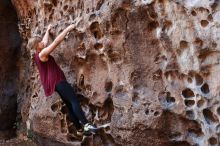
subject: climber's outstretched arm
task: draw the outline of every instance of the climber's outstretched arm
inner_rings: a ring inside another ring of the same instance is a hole
[[[39,54],[39,56],[40,60],[44,62],[48,60],[48,57],[51,52],[63,41],[65,37],[68,32],[75,28],[75,24],[72,24],[70,25],[60,33],[50,45],[42,50]]]
[[[50,24],[47,29],[45,34],[41,42],[43,43],[44,47],[46,47],[48,43],[49,39],[49,32],[52,27],[52,25]]]

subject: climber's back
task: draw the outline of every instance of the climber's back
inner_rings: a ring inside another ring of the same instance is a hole
[[[40,76],[41,81],[44,89],[45,93],[46,96],[50,96],[55,90],[55,88],[56,84],[64,80],[66,80],[65,76],[63,72],[60,68],[56,63],[54,59],[50,54],[48,57],[48,61],[44,62],[41,61],[39,57],[39,53],[36,53],[34,57],[36,64],[39,70]]]

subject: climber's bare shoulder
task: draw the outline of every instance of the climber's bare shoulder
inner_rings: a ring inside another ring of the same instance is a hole
[[[39,54],[39,58],[43,60],[40,61],[46,62],[48,59],[49,54],[50,56],[50,52],[51,54],[61,41],[55,39],[51,44],[43,49],[42,50]]]
[[[39,54],[39,59],[43,62],[47,62],[48,60],[48,55],[43,52],[44,48]]]

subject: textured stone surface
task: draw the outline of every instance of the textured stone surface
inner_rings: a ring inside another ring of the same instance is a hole
[[[5,0],[1,0],[0,3],[0,139],[4,138],[8,138],[14,135],[13,125],[14,125],[16,119],[17,109],[17,87],[16,82],[17,84],[17,79],[16,77],[18,73],[18,71],[16,65],[17,61],[17,57],[19,53],[20,47],[20,38],[17,25],[17,15],[10,1]]]
[[[33,63],[28,64],[34,51],[26,47],[29,38],[38,35],[43,35],[49,22],[54,25],[51,36],[51,40],[69,24],[80,18],[81,20],[77,27],[78,31],[71,32],[53,54],[64,71],[70,83],[77,87],[78,93],[86,97],[82,101],[83,108],[88,118],[98,124],[111,122],[110,130],[104,131],[97,136],[83,140],[84,145],[108,145],[106,144],[161,146],[184,145],[215,146],[219,145],[220,128],[219,121],[220,112],[219,93],[219,74],[220,70],[219,61],[219,2],[212,0],[175,0],[171,1],[165,0],[96,0],[92,1],[72,0],[46,0],[28,1],[12,0],[17,10],[20,21],[19,28],[24,40],[22,52],[25,57],[20,62],[23,66],[20,71],[28,74],[18,76],[23,85],[18,97],[25,102],[21,105],[21,114],[24,121],[29,120],[31,129],[40,136],[68,144],[75,144],[75,131],[68,119],[68,115],[63,104],[56,93],[50,98],[46,99],[40,86],[39,77]]]

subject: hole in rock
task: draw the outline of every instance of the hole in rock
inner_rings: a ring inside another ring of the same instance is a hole
[[[217,110],[218,115],[220,115],[220,107],[218,107]]]
[[[180,138],[182,134],[179,132],[175,132],[170,135],[169,136],[170,139],[176,139]]]
[[[176,99],[175,98],[171,96],[170,92],[161,92],[158,94],[158,98],[162,105],[166,107],[166,108],[171,106],[175,103]]]
[[[99,43],[96,43],[94,46],[95,49],[98,50],[104,47],[103,46],[103,45]]]
[[[0,56],[0,110],[0,141],[4,139],[8,139],[14,137],[15,135],[16,130],[14,128],[14,123],[16,123],[17,110],[17,96],[18,88],[17,81],[18,69],[16,65],[18,58],[19,57],[21,40],[20,35],[18,29],[18,20],[16,12],[10,0],[0,0]],[[18,114],[20,114],[20,111],[18,111]]]
[[[152,21],[148,23],[148,30],[152,31],[155,30],[158,26],[159,28],[159,24],[158,21]]]
[[[53,5],[56,6],[57,6],[57,0],[52,0]]]
[[[75,10],[74,7],[70,7],[69,9],[68,7],[68,13],[69,13],[73,14],[69,16],[73,19],[71,20],[74,20],[76,16],[75,14]],[[81,24],[81,21],[78,23]]]
[[[91,85],[87,84],[85,87],[85,88],[87,91],[91,91],[92,89]]]
[[[63,114],[67,114],[69,111],[66,105],[64,105],[63,107],[62,105],[61,111]]]
[[[212,14],[209,14],[207,18],[208,20],[212,22],[213,20]]]
[[[192,83],[192,78],[188,77],[187,80],[189,83]]]
[[[204,94],[208,94],[210,92],[209,87],[207,83],[204,83],[202,87],[201,86],[201,90]]]
[[[205,49],[201,49],[199,53],[199,57],[198,55],[199,59],[201,59],[203,61],[204,60],[208,57],[212,55],[215,51],[211,50],[208,48],[203,48]],[[205,70],[206,67],[202,68],[201,69]],[[205,76],[204,72],[203,75]]]
[[[181,41],[180,42],[180,49],[183,49],[188,47],[188,42],[183,40]]]
[[[190,107],[194,105],[195,103],[195,101],[193,100],[185,100],[184,102],[187,107]]]
[[[68,8],[68,5],[65,5],[63,9],[64,9],[65,12]]]
[[[200,22],[202,27],[205,27],[210,23],[206,20],[201,20],[201,22]]]
[[[218,3],[214,2],[216,3],[214,3],[211,5],[212,11],[215,11],[217,9],[218,5]]]
[[[148,12],[148,17],[153,20],[153,19],[157,19],[158,17],[157,11],[156,13],[155,10],[153,7],[150,7],[149,6],[148,10],[147,14]]]
[[[197,106],[198,107],[202,107],[204,105],[205,101],[204,99],[200,99],[199,101],[198,99]]]
[[[210,137],[208,141],[210,143],[208,144],[215,145],[218,143],[218,142],[216,138],[214,137]]]
[[[196,38],[194,42],[194,45],[201,46],[203,45],[203,41],[199,38]]]
[[[170,103],[174,103],[175,102],[175,98],[173,97],[167,96],[166,99],[167,102]]]
[[[53,13],[54,15],[53,11],[49,16],[49,19],[52,19],[53,17]]]
[[[154,116],[158,116],[160,114],[157,110],[155,113],[154,111]]]
[[[91,14],[89,18],[89,21],[91,21],[95,19],[96,15],[97,14]]]
[[[30,97],[34,98],[38,97],[38,93],[37,92],[35,93]],[[26,89],[26,92],[29,92],[30,86],[29,85]]]
[[[90,10],[89,7],[88,9],[87,7],[86,14],[88,14]]]
[[[134,92],[132,97],[132,101],[135,102],[137,102],[139,98],[138,93]]]
[[[93,96],[95,97],[99,95],[98,94],[97,92],[93,92]]]
[[[83,87],[84,85],[84,76],[85,75],[81,74],[79,80],[79,86]]]
[[[110,126],[107,126],[105,129],[105,131],[110,131],[111,130]]]
[[[113,84],[111,81],[109,81],[105,83],[105,91],[107,92],[111,92]]]
[[[146,115],[150,114],[149,113],[149,109],[146,109],[145,112]]]
[[[197,86],[201,85],[203,82],[203,78],[198,74],[195,75],[196,85],[199,85]]]
[[[61,11],[60,10],[60,15],[63,16],[63,12]]]
[[[204,117],[207,123],[209,124],[213,123],[217,123],[219,121],[217,116],[212,113],[212,111],[208,109],[204,109],[203,112]]]
[[[188,131],[192,136],[192,134],[195,135],[197,137],[201,137],[203,134],[201,127],[197,127],[193,128],[189,128]]]
[[[182,91],[182,96],[183,94],[184,98],[190,98],[195,96],[193,91],[191,89],[187,88]]]
[[[212,42],[212,47],[215,48],[217,47],[217,43],[216,42]]]
[[[108,116],[106,120],[109,120],[107,121],[111,120],[112,115],[114,111],[114,106],[113,101],[111,97],[108,97],[104,103],[104,104],[103,108],[104,106],[104,111],[108,113]]]
[[[152,39],[150,42],[151,45],[155,45],[159,43],[159,40],[157,39]]]
[[[185,112],[187,113],[186,114],[187,118],[192,119],[196,118],[195,117],[195,115],[193,111],[189,110]]]
[[[198,15],[197,14],[195,10],[192,10],[191,14],[194,16]]]
[[[101,7],[104,2],[104,0],[99,0],[96,7],[96,11],[98,11]]]
[[[193,133],[194,136],[199,137],[203,136],[204,134],[202,130],[202,128],[199,122],[195,120],[192,120],[189,125],[188,130],[188,131],[190,134],[191,136]]]
[[[172,22],[169,20],[165,20],[163,25],[164,25],[162,30],[165,31],[163,30],[168,29],[172,27]]]
[[[58,110],[59,109],[59,105],[60,104],[56,103],[51,106],[51,110],[54,112]]]
[[[167,1],[165,0],[158,0],[159,3],[165,3]]]
[[[117,139],[121,139],[123,138],[119,135],[117,135],[116,137]]]
[[[102,33],[100,29],[99,24],[98,22],[93,22],[90,26],[90,30],[93,34],[96,39],[101,39],[102,37]]]
[[[201,12],[204,12],[209,13],[210,12],[209,9],[203,7],[199,7],[197,10]]]

